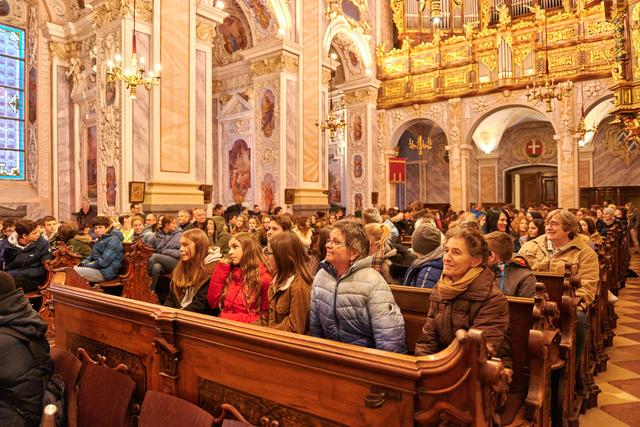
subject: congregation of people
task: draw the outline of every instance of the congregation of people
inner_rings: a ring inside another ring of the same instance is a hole
[[[173,215],[143,214],[141,204],[131,204],[129,212],[116,217],[101,216],[85,201],[75,220],[60,223],[50,215],[38,221],[4,218],[0,242],[0,293],[20,302],[9,305],[0,300],[0,328],[13,328],[11,312],[21,309],[21,316],[34,324],[41,342],[44,336],[43,325],[25,307],[24,294],[38,289],[47,276],[43,263],[63,244],[83,258],[76,272],[91,284],[116,279],[123,262],[126,244],[142,240],[153,252],[147,263],[152,291],[158,291],[163,280],[169,290],[160,300],[165,306],[386,351],[427,355],[441,351],[452,342],[458,329],[481,329],[494,354],[507,362],[512,349],[508,349],[509,308],[506,296],[534,297],[536,281],[534,271],[561,272],[568,261],[582,285],[578,290],[577,355],[582,353],[589,326],[585,314],[595,298],[599,276],[597,250],[614,224],[631,234],[631,250],[638,255],[638,212],[630,203],[622,208],[609,203],[578,209],[553,209],[544,205],[518,209],[511,206],[485,209],[480,203],[465,212],[442,211],[425,208],[421,202],[413,202],[407,210],[369,208],[347,216],[342,209],[310,216],[292,215],[279,207],[267,212],[236,205],[227,208],[215,204],[211,218],[202,206]],[[391,293],[390,284],[432,289],[427,320],[415,348],[407,348],[403,316]],[[22,375],[41,375],[42,363],[21,363]],[[32,414],[32,395],[12,404]],[[0,346],[0,361],[8,360],[12,346]],[[33,394],[38,387],[32,384],[16,396]],[[0,421],[13,409],[0,405]],[[609,303],[615,303],[616,297],[611,293]]]

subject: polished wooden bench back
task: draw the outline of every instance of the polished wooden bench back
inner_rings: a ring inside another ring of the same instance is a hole
[[[224,404],[231,404],[253,425],[382,426],[438,426],[445,418],[456,424],[490,425],[495,405],[506,392],[510,371],[504,369],[501,361],[489,358],[483,336],[478,330],[459,331],[450,346],[438,354],[422,357],[396,354],[177,310],[54,283],[51,288],[56,309],[57,345],[68,350],[83,346],[92,354],[105,354],[114,363],[127,364],[139,391],[156,390],[175,395],[196,404],[213,414]]]

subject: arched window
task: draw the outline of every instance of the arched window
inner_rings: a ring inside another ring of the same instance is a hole
[[[25,121],[24,117],[25,101],[25,31],[17,28],[0,25],[0,180],[25,180]]]

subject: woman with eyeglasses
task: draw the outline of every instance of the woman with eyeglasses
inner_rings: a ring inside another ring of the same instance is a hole
[[[310,316],[310,329],[313,336],[371,348],[401,353],[406,353],[405,330],[403,317],[384,278],[370,266],[372,261],[369,255],[369,240],[362,224],[347,220],[341,220],[335,223],[326,246],[326,259],[321,263],[312,285]]]

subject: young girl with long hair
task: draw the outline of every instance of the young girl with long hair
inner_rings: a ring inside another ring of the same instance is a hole
[[[209,249],[209,240],[205,232],[197,228],[193,228],[184,232],[180,239],[180,260],[173,271],[170,289],[170,293],[165,302],[165,306],[184,309],[184,310],[207,314],[211,312],[207,299],[210,279],[221,256],[219,247]]]
[[[268,289],[273,276],[269,270],[267,261],[262,252],[258,243],[250,233],[238,233],[229,240],[229,250],[228,261],[218,263],[212,276],[207,297],[209,305],[212,309],[220,308],[220,317],[246,323],[260,322],[266,326],[269,306]]]
[[[272,238],[271,243],[272,253],[267,256],[271,267],[274,272],[273,280],[269,289],[269,315],[268,326],[277,329],[302,334],[307,334],[309,321],[311,285],[313,279],[307,268],[309,259],[305,252],[303,244],[299,238],[293,233],[280,233]]]

